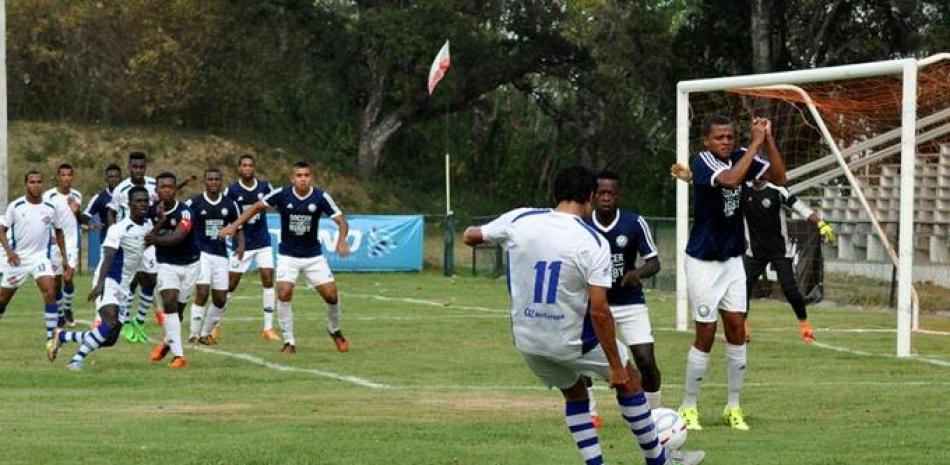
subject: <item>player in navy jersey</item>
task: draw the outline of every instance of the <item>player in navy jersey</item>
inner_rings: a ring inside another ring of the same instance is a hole
[[[234,292],[243,275],[254,261],[258,267],[262,288],[262,305],[264,318],[261,336],[264,340],[272,341],[281,340],[273,328],[273,318],[275,306],[275,291],[273,287],[274,270],[273,253],[265,214],[263,211],[250,219],[242,228],[245,241],[245,249],[243,257],[232,256],[230,261],[229,292]],[[254,205],[273,190],[272,186],[266,181],[255,177],[256,162],[253,156],[246,154],[239,157],[237,169],[239,180],[228,187],[226,195],[236,202],[242,211]]]
[[[195,298],[191,308],[190,343],[200,342],[205,345],[212,345],[218,343],[211,333],[221,319],[227,302],[229,284],[228,267],[228,251],[225,241],[219,239],[218,234],[221,229],[238,218],[239,212],[237,204],[222,193],[222,173],[220,169],[212,167],[205,170],[204,174],[205,192],[195,196],[185,202],[193,217],[195,239],[200,253],[200,265]],[[242,257],[244,252],[244,234],[240,229],[235,236],[235,257]],[[205,319],[205,307],[210,291],[212,304]]]
[[[99,230],[100,244],[103,243],[109,228],[109,205],[112,200],[112,194],[117,185],[121,180],[121,170],[119,166],[113,163],[108,166],[105,171],[106,188],[99,192],[93,195],[87,204],[86,208],[83,212],[83,218],[90,228]]]
[[[160,201],[152,207],[150,216],[154,218],[155,228],[146,238],[146,245],[155,245],[155,253],[158,266],[157,290],[161,297],[163,305],[165,338],[152,352],[151,357],[152,361],[161,361],[170,350],[174,356],[169,365],[174,368],[183,368],[188,364],[184,356],[181,335],[181,324],[183,310],[192,294],[198,277],[200,255],[193,232],[193,215],[189,208],[176,199],[177,190],[176,177],[173,173],[163,172],[156,179],[156,191]]]
[[[746,346],[744,326],[746,309],[746,279],[742,258],[745,251],[744,216],[741,199],[741,187],[744,182],[761,178],[783,186],[786,181],[784,164],[771,133],[771,122],[765,118],[753,118],[751,126],[751,140],[748,148],[736,148],[734,123],[724,115],[711,115],[702,126],[703,143],[706,149],[695,156],[692,162],[694,189],[694,221],[687,246],[685,269],[689,299],[695,324],[695,339],[688,353],[684,397],[679,411],[690,429],[701,429],[697,404],[697,398],[715,336],[718,313],[722,318],[725,333],[728,389],[727,404],[723,411],[723,419],[732,427],[739,430],[749,430],[739,402],[746,370]],[[758,153],[763,146],[767,147],[769,161],[759,158]]]
[[[339,352],[348,352],[348,343],[339,327],[340,317],[339,299],[333,275],[323,254],[318,234],[318,226],[321,216],[326,215],[336,223],[340,231],[334,248],[341,257],[347,257],[350,251],[346,239],[349,224],[329,194],[313,187],[311,166],[303,161],[294,163],[290,179],[292,185],[274,191],[244,211],[235,223],[223,229],[220,234],[222,238],[234,235],[239,228],[268,207],[275,208],[281,215],[281,232],[278,253],[277,286],[278,314],[284,343],[280,351],[288,355],[296,352],[296,344],[293,332],[293,317],[291,300],[298,274],[303,273],[309,285],[314,287],[326,303],[327,307],[328,332]]]
[[[606,238],[611,251],[611,287],[607,292],[608,303],[617,325],[620,338],[629,348],[642,378],[642,387],[652,410],[661,405],[660,374],[654,355],[654,341],[648,311],[643,293],[641,281],[658,273],[660,269],[658,252],[645,219],[635,212],[618,208],[619,198],[619,177],[612,171],[605,170],[598,174],[593,213],[587,222]],[[640,267],[636,266],[638,257],[644,262]],[[593,400],[591,412],[595,412]]]

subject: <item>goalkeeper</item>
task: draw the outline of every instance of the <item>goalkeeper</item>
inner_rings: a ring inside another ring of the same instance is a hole
[[[745,183],[742,190],[742,204],[745,214],[748,247],[744,259],[746,278],[747,297],[753,286],[767,266],[771,264],[777,275],[785,297],[792,307],[798,320],[802,339],[807,343],[815,342],[816,338],[808,321],[805,303],[796,283],[792,260],[794,255],[788,236],[783,206],[787,207],[818,227],[821,235],[832,245],[836,242],[836,234],[832,226],[820,219],[816,213],[784,188],[762,180]],[[691,181],[693,175],[688,168],[675,163],[671,169],[672,176],[684,181]],[[748,323],[746,323],[746,340],[750,340]]]

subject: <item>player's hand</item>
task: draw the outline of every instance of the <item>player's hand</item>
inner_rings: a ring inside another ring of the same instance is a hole
[[[835,245],[837,240],[836,232],[832,226],[824,221],[825,220],[820,220],[818,223],[819,232],[825,239],[830,245]]]
[[[625,367],[621,366],[616,368],[611,368],[608,383],[610,387],[614,388],[622,386],[626,384],[630,381],[629,375]]]
[[[632,287],[641,284],[641,281],[637,273],[633,269],[624,274],[621,284],[622,287]]]
[[[74,213],[78,212],[80,208],[80,204],[71,196],[67,198],[67,202],[72,212]]]
[[[752,119],[751,133],[752,131],[752,139],[749,145],[761,145],[765,140],[767,133],[767,118],[762,118],[757,117]]]
[[[772,122],[770,119],[766,118],[762,118],[763,122],[764,121],[766,133],[766,140],[768,141],[772,141],[773,139],[772,126]]]
[[[344,258],[350,255],[350,248],[346,241],[341,238],[341,240],[338,240],[336,246],[336,252],[339,256]]]
[[[673,177],[682,181],[689,183],[692,181],[692,174],[690,168],[678,163],[676,163],[671,166],[670,173]]]
[[[232,224],[220,229],[218,235],[219,240],[224,240],[229,237],[235,234],[237,228]]]
[[[158,224],[164,223],[165,219],[165,210],[164,205],[161,201],[156,204],[156,219]]]
[[[144,236],[143,241],[145,245],[146,246],[150,246],[155,245],[155,241],[156,239],[154,233],[150,232]]]
[[[86,300],[90,302],[97,300],[96,299],[103,294],[103,284],[100,282],[91,290]]]
[[[8,263],[13,266],[20,266],[21,262],[20,258],[16,252],[10,251],[11,252],[7,252],[8,258]]]
[[[240,247],[235,250],[235,255],[238,261],[243,261],[244,256],[245,252],[244,248]]]
[[[63,266],[63,281],[72,281],[75,270],[73,267],[69,266],[66,259],[64,257]]]

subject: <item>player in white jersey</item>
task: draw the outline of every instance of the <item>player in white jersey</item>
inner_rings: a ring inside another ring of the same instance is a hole
[[[133,319],[122,328],[122,335],[128,341],[134,343],[142,343],[146,341],[145,322],[148,311],[154,302],[154,295],[158,270],[154,247],[150,246],[145,249],[144,255],[137,274],[130,287],[131,291],[123,305],[130,310],[134,300],[134,295],[137,287],[139,295],[138,309]],[[118,184],[113,192],[113,198],[109,205],[110,213],[110,225],[127,217],[129,213],[129,199],[128,195],[132,187],[137,186],[145,188],[149,196],[150,206],[158,201],[155,179],[145,175],[147,168],[147,157],[145,153],[136,151],[129,154],[128,163],[129,177]],[[156,317],[161,321],[162,313],[156,311]]]
[[[53,229],[55,240],[66,268],[70,266],[64,254],[66,249],[63,234],[63,229],[68,212],[42,200],[43,184],[42,175],[33,169],[24,176],[26,194],[12,201],[0,221],[0,243],[6,255],[6,262],[2,264],[3,276],[0,282],[0,318],[16,291],[28,276],[32,276],[40,291],[44,302],[44,317],[46,328],[47,345],[51,344],[52,336],[57,324],[58,310],[55,301],[55,283],[51,264],[47,254],[50,242],[50,230]]]
[[[145,187],[137,186],[129,190],[129,216],[115,224],[110,228],[102,245],[102,258],[93,279],[93,288],[87,300],[95,300],[97,312],[101,323],[92,330],[83,332],[63,331],[57,328],[52,343],[48,348],[47,354],[50,361],[54,361],[62,343],[69,342],[79,343],[80,347],[67,366],[71,370],[80,371],[84,361],[89,354],[101,347],[108,347],[114,345],[120,334],[122,325],[128,321],[127,310],[124,306],[131,284],[144,256],[145,238],[153,229],[153,222],[146,217],[149,205],[149,196]]]
[[[615,323],[608,306],[607,291],[612,285],[610,249],[605,239],[581,219],[590,215],[596,180],[592,172],[582,166],[572,166],[559,171],[554,183],[555,209],[516,209],[481,227],[470,227],[464,234],[465,244],[473,246],[486,241],[501,245],[507,252],[510,308],[515,345],[528,367],[543,383],[560,389],[566,402],[565,415],[568,427],[587,465],[603,464],[603,459],[597,433],[590,414],[588,393],[583,376],[597,376],[608,380],[609,385],[617,390],[617,399],[623,417],[634,434],[648,465],[672,464],[658,440],[648,403],[640,386],[639,374],[627,360],[626,352],[615,338]],[[684,463],[698,463],[704,454],[696,452]]]
[[[65,271],[57,245],[52,246],[49,254],[56,283],[56,298],[59,314],[58,326],[68,325],[74,327],[74,319],[72,307],[74,290],[73,273],[78,265],[80,233],[78,215],[83,198],[82,192],[72,187],[74,172],[74,167],[66,162],[58,166],[56,178],[57,186],[46,191],[43,195],[43,200],[67,211],[71,214],[66,217],[63,230],[66,249],[66,256],[69,263],[69,271]]]

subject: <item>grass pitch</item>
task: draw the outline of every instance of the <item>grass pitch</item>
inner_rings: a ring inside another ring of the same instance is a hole
[[[344,332],[351,341],[351,353],[337,354],[326,334],[324,307],[313,292],[298,291],[294,306],[299,353],[291,358],[278,353],[279,343],[260,341],[260,287],[250,278],[241,286],[223,324],[221,344],[209,350],[185,347],[190,366],[180,372],[148,361],[149,345],[120,344],[93,354],[82,374],[64,369],[76,346],[66,345],[55,363],[46,362],[40,300],[32,283],[21,288],[0,324],[0,464],[577,464],[582,462],[563,424],[561,396],[538,385],[511,345],[504,280],[481,278],[445,278],[429,273],[418,275],[338,274],[342,296]],[[950,336],[914,335],[914,359],[894,358],[894,315],[821,307],[809,309],[820,345],[801,344],[792,310],[779,302],[752,302],[749,368],[743,402],[751,432],[732,431],[717,419],[725,401],[725,367],[722,339],[717,340],[699,403],[705,430],[690,434],[687,446],[707,450],[707,464],[841,464],[950,463],[946,414],[950,411]],[[685,357],[692,334],[672,331],[674,301],[670,294],[648,293],[666,404],[675,408],[681,398]],[[608,464],[641,464],[641,454],[606,388],[598,392],[600,410],[606,421],[600,438]],[[950,320],[932,319],[925,327],[950,332]],[[78,303],[77,317],[88,321],[93,316],[90,304]],[[76,296],[86,296],[89,277],[80,277]],[[159,338],[154,321],[148,322],[151,337]]]

